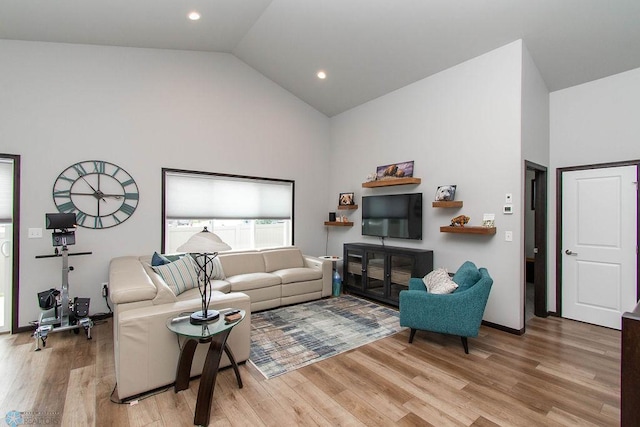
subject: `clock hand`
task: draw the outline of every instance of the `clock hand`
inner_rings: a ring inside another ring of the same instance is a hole
[[[112,198],[119,199],[123,197],[123,195],[115,194],[106,194],[102,193],[103,198],[104,197],[108,197]]]
[[[86,179],[83,175],[80,176],[94,192],[95,193],[97,193],[97,191]]]
[[[100,191],[95,189],[88,181],[85,177],[81,175],[80,177],[84,180],[89,187],[94,191],[94,197],[96,197],[96,199],[101,199],[106,202],[106,201],[104,198],[104,194]]]

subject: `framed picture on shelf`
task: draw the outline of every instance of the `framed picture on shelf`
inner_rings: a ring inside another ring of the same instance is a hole
[[[354,194],[355,193],[352,192],[348,193],[340,193],[339,198],[339,206],[355,205],[354,204]]]
[[[444,185],[438,187],[435,196],[435,201],[453,201],[455,197],[456,185]]]
[[[378,180],[384,179],[397,178],[413,177],[414,161],[409,161],[382,166],[378,166],[376,170],[376,175]]]

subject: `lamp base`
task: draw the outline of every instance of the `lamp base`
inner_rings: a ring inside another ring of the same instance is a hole
[[[190,315],[190,324],[203,324],[212,322],[218,320],[220,316],[219,312],[215,310],[208,309],[205,314],[202,310],[195,312]]]

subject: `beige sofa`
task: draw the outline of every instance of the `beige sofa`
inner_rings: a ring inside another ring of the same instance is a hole
[[[113,303],[114,321],[114,355],[118,397],[124,399],[170,384],[174,382],[180,349],[176,335],[167,329],[165,321],[182,313],[200,310],[200,294],[197,288],[186,291],[176,296],[163,280],[150,266],[151,256],[124,256],[112,259],[109,271],[109,296]],[[245,310],[247,314],[244,320],[232,330],[227,342],[239,364],[249,358],[250,340],[250,312],[331,296],[331,262],[317,258],[303,255],[297,247],[266,250],[222,253],[219,256],[226,278],[212,281],[213,294],[210,307],[214,309],[237,308]],[[195,376],[201,373],[207,346],[201,345],[197,349],[190,375]],[[228,358],[223,354],[221,367],[230,365]]]

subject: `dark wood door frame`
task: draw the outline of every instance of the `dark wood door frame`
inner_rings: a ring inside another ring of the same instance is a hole
[[[19,238],[20,234],[20,155],[0,154],[0,158],[13,160],[13,196],[12,229],[12,268],[11,285],[12,289],[11,293],[12,299],[11,304],[12,308],[11,319],[11,326],[10,330],[12,334],[18,332],[19,328],[18,323],[19,291],[19,266],[20,242]]]
[[[534,315],[540,317],[547,317],[549,314],[547,307],[547,167],[529,161],[525,161],[525,170],[532,170],[535,174],[534,183],[533,187],[536,191],[533,195],[533,200],[535,212],[534,246],[537,251],[534,258]]]
[[[594,169],[601,169],[613,167],[636,166],[638,179],[640,179],[640,160],[633,160],[629,161],[612,162],[559,168],[556,171],[556,310],[555,315],[562,317],[562,250],[563,244],[562,237],[563,229],[562,216],[563,212],[562,209],[563,195],[562,188],[564,172]],[[637,249],[636,254],[636,300],[640,295],[640,254]],[[640,241],[640,196],[637,200],[636,229],[636,246]]]

